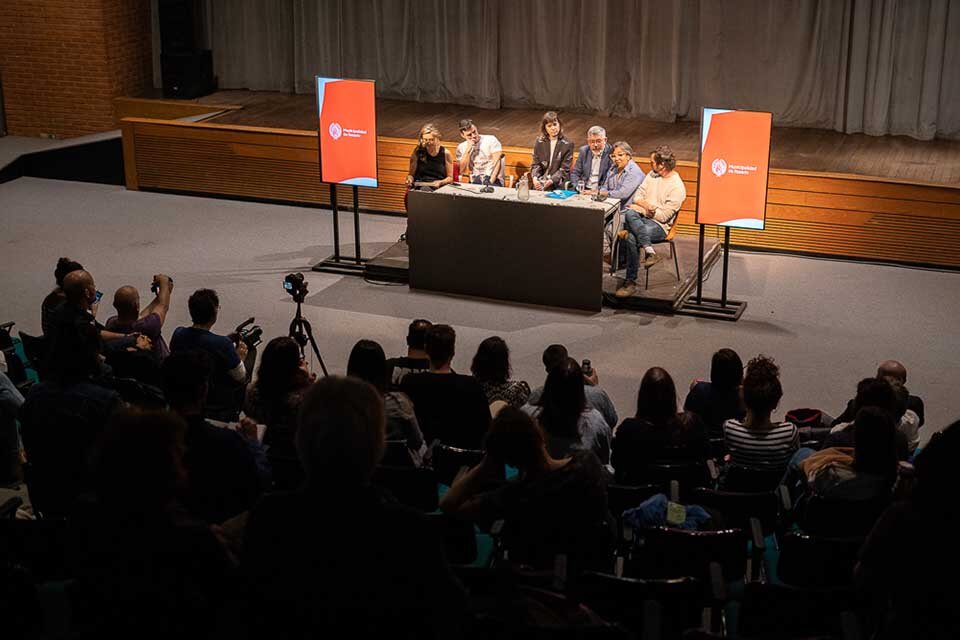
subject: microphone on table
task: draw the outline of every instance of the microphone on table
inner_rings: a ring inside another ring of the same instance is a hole
[[[485,175],[484,174],[482,181],[483,185],[479,192],[486,193],[494,193],[494,188],[490,184],[490,177]]]

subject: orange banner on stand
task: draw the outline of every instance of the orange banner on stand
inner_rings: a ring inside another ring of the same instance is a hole
[[[374,187],[378,187],[376,118],[375,103],[375,82],[366,80],[347,80],[316,77],[319,121],[318,134],[320,149],[321,182]]]

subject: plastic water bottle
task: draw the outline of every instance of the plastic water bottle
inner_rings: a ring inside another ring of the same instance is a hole
[[[528,174],[524,174],[521,178],[518,184],[517,190],[518,194],[518,199],[523,200],[529,200],[530,194]]]
[[[585,189],[585,184],[584,180],[580,179],[582,180],[578,180],[576,187],[578,194],[582,194]]]

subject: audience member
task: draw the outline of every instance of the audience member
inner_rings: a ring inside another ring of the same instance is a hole
[[[384,413],[380,394],[367,383],[351,378],[328,377],[317,382],[304,396],[296,444],[307,476],[306,486],[296,493],[268,495],[252,512],[246,530],[242,569],[249,596],[243,618],[251,637],[375,637],[379,636],[422,637],[441,636],[459,637],[458,621],[465,607],[464,591],[447,566],[436,531],[420,514],[384,500],[370,484],[371,476],[385,449]]]
[[[885,378],[865,378],[858,383],[856,396],[853,401],[854,415],[866,407],[878,407],[890,414],[897,425],[896,435],[898,458],[905,461],[911,452],[911,444],[916,448],[916,440],[912,444],[908,439],[906,433],[910,433],[917,437],[917,415],[906,409],[906,390],[897,391]],[[838,423],[832,428],[824,443],[824,448],[837,447],[853,448],[855,437],[853,422]]]
[[[425,350],[430,361],[430,370],[426,372],[412,374],[405,377],[401,389],[413,402],[418,422],[426,441],[432,443],[436,438],[446,445],[479,450],[490,422],[490,413],[486,398],[480,385],[473,377],[458,374],[450,367],[455,353],[456,333],[450,325],[433,325],[426,331]]]
[[[481,463],[457,478],[441,500],[440,507],[446,512],[467,517],[487,529],[497,519],[505,520],[505,543],[512,561],[528,563],[541,568],[553,568],[554,554],[563,552],[573,559],[590,564],[592,557],[604,564],[609,530],[603,526],[607,514],[606,474],[596,457],[587,451],[573,451],[567,456],[556,457],[551,454],[541,427],[525,413],[512,407],[505,407],[494,420],[486,441],[486,454]],[[504,464],[519,469],[517,478],[492,491],[484,491]]]
[[[670,147],[663,145],[654,154],[656,178],[642,181],[636,190],[635,198],[624,215],[623,229],[619,232],[626,261],[626,284],[615,293],[620,297],[628,297],[635,292],[638,269],[640,262],[640,251],[645,255],[642,264],[647,270],[663,259],[655,251],[652,245],[665,240],[675,221],[686,195],[683,181],[675,170],[676,160]]]
[[[697,381],[692,385],[684,403],[684,409],[696,413],[706,424],[710,437],[723,437],[723,423],[728,419],[743,420],[745,413],[740,391],[743,378],[743,364],[738,354],[733,349],[723,348],[713,354],[709,382]]]
[[[427,330],[432,326],[430,321],[423,319],[415,319],[409,325],[406,340],[408,349],[407,355],[388,359],[386,363],[390,388],[395,390],[399,388],[405,376],[411,373],[426,371],[430,369],[430,362],[425,350],[425,342]]]
[[[894,360],[888,360],[880,363],[875,377],[886,379],[895,389],[906,388],[907,372],[903,364]],[[918,429],[923,426],[925,415],[923,400],[919,397],[908,393],[907,408],[917,416],[918,422]],[[853,421],[856,414],[854,407],[855,400],[851,398],[848,402],[844,412],[833,421],[832,426]]]
[[[776,408],[783,394],[779,376],[779,368],[771,358],[761,355],[749,361],[743,383],[743,398],[747,413],[743,420],[729,419],[723,425],[725,442],[733,464],[753,469],[773,469],[784,467],[798,447],[799,433],[797,427],[789,422],[771,423],[771,414]]]
[[[505,165],[500,141],[493,135],[481,135],[472,120],[464,119],[459,122],[459,129],[463,141],[458,146],[456,152],[456,159],[459,164],[459,172],[461,176],[470,175],[472,182],[478,184],[486,184],[503,187],[505,176]]]
[[[64,279],[70,272],[83,270],[83,265],[66,257],[60,257],[54,272],[56,286],[43,300],[41,308],[41,324],[43,336],[51,336],[55,328],[56,316],[59,309],[66,300],[66,296],[63,289]]]
[[[576,161],[571,170],[570,179],[576,189],[580,189],[580,182],[583,182],[583,188],[587,191],[595,191],[605,179],[612,165],[611,156],[612,148],[607,142],[607,134],[603,127],[595,125],[589,128],[587,132],[587,144],[580,147]]]
[[[530,388],[527,382],[522,380],[510,380],[511,370],[509,355],[509,349],[505,341],[498,336],[493,336],[481,342],[471,364],[471,371],[475,379],[480,383],[489,404],[500,401],[512,406],[518,407],[526,403],[530,395]]]
[[[411,154],[409,164],[409,172],[405,180],[407,187],[431,191],[453,182],[453,159],[451,153],[441,145],[441,134],[436,125],[429,123],[420,128],[419,141]]]
[[[138,413],[126,410],[114,416],[101,438],[96,456],[95,499],[82,502],[75,511],[71,523],[71,552],[76,579],[70,588],[73,604],[70,624],[78,637],[208,637],[216,630],[218,607],[228,594],[229,558],[209,527],[188,515],[177,498],[188,480],[182,457],[185,424],[174,414],[167,412]]]
[[[574,359],[568,358],[550,371],[538,403],[524,405],[523,410],[538,420],[546,436],[547,446],[551,456],[562,458],[570,455],[575,450],[593,451],[603,465],[610,463],[610,443],[613,433],[601,414],[586,403],[583,374],[580,366]]]
[[[19,475],[20,467],[20,441],[17,424],[17,416],[20,408],[24,402],[24,398],[16,386],[4,372],[0,371],[0,486],[15,482]]]
[[[350,354],[347,367],[347,375],[358,378],[372,385],[380,395],[383,401],[386,424],[386,440],[404,440],[415,464],[419,466],[427,449],[417,419],[413,404],[409,397],[401,392],[387,391],[387,373],[385,356],[382,348],[378,343],[368,340],[360,340],[354,346]]]
[[[266,426],[263,440],[272,469],[275,486],[279,489],[293,489],[301,486],[303,475],[295,449],[295,436],[297,419],[303,395],[316,378],[309,370],[301,354],[299,345],[290,337],[277,337],[268,342],[262,353],[256,379],[248,388],[243,410],[247,418]]]
[[[696,414],[685,412],[677,413],[677,396],[673,379],[667,371],[659,367],[654,367],[645,372],[638,391],[636,416],[625,420],[616,430],[612,444],[611,461],[619,483],[629,484],[642,477],[644,467],[654,462],[674,462],[703,461],[707,458],[709,445],[706,429],[703,423]]]
[[[960,573],[960,550],[956,544],[956,526],[960,519],[960,506],[956,498],[960,489],[960,477],[955,470],[960,454],[960,422],[956,422],[934,435],[915,461],[916,486],[907,500],[891,505],[876,524],[862,548],[854,574],[858,589],[869,597],[875,607],[868,618],[877,626],[875,637],[881,640],[945,640],[955,638],[960,627],[960,611],[956,606],[960,593],[952,577]]]
[[[153,276],[153,285],[156,289],[155,298],[141,312],[139,292],[135,287],[129,285],[119,288],[115,293],[113,305],[118,314],[106,320],[105,327],[110,331],[123,334],[137,333],[149,337],[153,346],[153,354],[161,361],[169,354],[169,349],[162,336],[162,328],[169,310],[173,283],[169,276],[161,273]]]
[[[101,377],[100,344],[98,329],[91,316],[74,306],[65,304],[61,309],[46,379],[30,388],[19,413],[22,440],[29,463],[29,488],[34,510],[50,518],[67,515],[77,495],[91,488],[91,471],[88,464],[93,448],[109,417],[122,403],[118,393],[104,384]],[[67,322],[64,313],[71,314],[75,321]]]
[[[182,418],[186,424],[184,441],[186,449],[183,460],[189,476],[189,485],[184,500],[186,506],[193,515],[209,523],[220,523],[251,508],[267,485],[250,443],[240,434],[227,428],[215,426],[204,418],[212,366],[206,352],[175,350],[163,363],[164,389],[170,408]]]
[[[209,386],[209,396],[206,407],[207,417],[225,421],[236,421],[243,401],[244,391],[249,378],[245,363],[248,356],[248,346],[241,340],[233,341],[230,337],[214,334],[211,330],[217,321],[220,308],[219,296],[212,289],[199,289],[189,297],[188,306],[193,325],[189,327],[179,327],[174,331],[170,345],[171,352],[199,350],[209,355],[213,368]]]
[[[615,406],[609,396],[599,384],[599,375],[596,367],[592,367],[591,375],[584,377],[584,391],[587,404],[601,413],[611,430],[617,426],[619,419]],[[545,349],[542,355],[542,360],[547,375],[556,367],[562,365],[569,356],[565,346],[558,344],[552,344]],[[533,390],[527,400],[528,404],[535,405],[539,404],[544,387],[540,386]]]
[[[562,124],[557,113],[553,111],[547,111],[542,118],[540,128],[540,135],[536,140],[533,148],[531,168],[532,186],[539,190],[548,190],[564,188],[564,182],[568,181],[573,154],[573,144],[563,135]]]

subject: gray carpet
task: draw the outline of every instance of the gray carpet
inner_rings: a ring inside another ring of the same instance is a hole
[[[661,365],[671,371],[682,393],[693,379],[708,376],[710,354],[719,347],[733,347],[746,359],[760,352],[774,356],[781,365],[785,394],[779,412],[807,405],[838,413],[860,378],[874,373],[878,360],[895,357],[907,365],[911,390],[925,399],[928,413],[923,438],[960,416],[953,388],[960,351],[958,273],[738,252],[731,256],[730,296],[750,304],[738,323],[613,311],[588,314],[412,292],[405,286],[381,286],[355,278],[307,272],[311,292],[304,306],[330,372],[343,372],[351,346],[359,338],[377,339],[389,355],[402,353],[407,323],[415,316],[452,324],[459,334],[455,369],[466,372],[477,343],[491,335],[501,335],[511,347],[514,375],[536,385],[542,383],[541,351],[552,342],[565,343],[574,357],[591,359],[622,417],[632,413],[638,381],[648,366]],[[174,303],[164,334],[189,321],[185,299],[197,287],[213,287],[221,293],[222,313],[216,329],[225,333],[249,316],[255,316],[268,338],[286,333],[295,307],[281,286],[284,273],[303,270],[331,253],[332,233],[329,213],[315,209],[135,192],[118,187],[23,178],[0,186],[0,264],[4,276],[0,281],[0,321],[14,320],[22,331],[39,333],[41,299],[54,286],[52,273],[57,257],[65,254],[85,264],[106,296],[98,317],[110,316],[113,290],[126,283],[138,286],[146,299],[152,274],[165,271],[175,279]],[[363,215],[363,247],[366,255],[389,245],[405,230],[405,220],[399,217]],[[715,268],[706,285],[707,293],[718,294],[721,274]],[[352,226],[346,217],[342,224],[345,242],[352,242]],[[545,282],[542,286],[563,286],[563,282]]]

